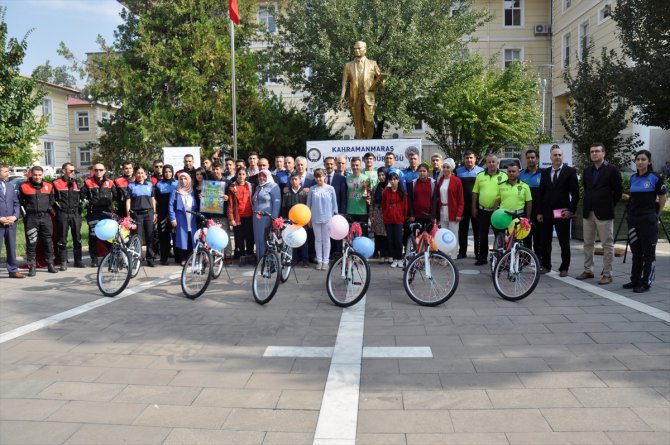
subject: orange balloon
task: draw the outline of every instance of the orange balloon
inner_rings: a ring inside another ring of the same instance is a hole
[[[309,223],[311,219],[311,211],[307,205],[303,204],[296,204],[290,209],[289,214],[289,219],[294,223],[299,226],[303,226]]]

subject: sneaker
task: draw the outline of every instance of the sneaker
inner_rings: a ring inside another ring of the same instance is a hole
[[[307,260],[303,260],[302,263],[302,267],[305,268],[309,268],[309,264]]]
[[[397,260],[393,260],[393,261],[390,266],[391,268],[395,268],[399,267],[398,261]]]
[[[315,270],[321,270],[321,263],[317,263],[316,267],[315,265]]]
[[[321,270],[326,271],[329,269],[329,263],[322,263],[322,267]]]
[[[92,260],[91,263],[91,267],[94,268],[98,268],[99,266],[98,261],[96,260]]]

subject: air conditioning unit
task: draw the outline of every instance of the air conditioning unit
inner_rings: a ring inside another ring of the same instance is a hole
[[[537,24],[535,25],[534,26],[534,32],[535,36],[544,36],[549,35],[551,31],[551,28],[549,24]]]

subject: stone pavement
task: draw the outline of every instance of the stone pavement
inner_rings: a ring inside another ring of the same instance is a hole
[[[156,280],[178,273],[180,268],[172,266],[148,269],[130,282],[133,294],[0,344],[0,444],[313,444],[319,418],[332,359],[328,358],[262,357],[268,346],[335,347],[343,311],[330,303],[324,285],[326,272],[298,268],[299,285],[292,276],[267,306],[254,304],[250,291],[251,268],[230,267],[231,281],[224,272],[197,301],[184,299],[176,278],[158,285]],[[359,400],[355,427],[357,444],[670,444],[670,324],[656,317],[576,287],[569,281],[543,275],[534,294],[517,304],[499,299],[485,267],[474,267],[472,258],[458,261],[459,269],[480,274],[461,273],[458,291],[446,304],[435,308],[418,307],[405,295],[399,270],[372,263],[372,281],[364,309],[363,346],[430,346],[433,358],[362,358]],[[41,271],[36,278],[21,280],[0,279],[0,334],[100,299],[95,283],[95,269],[82,270],[73,269],[53,275]],[[605,289],[663,311],[670,310],[670,244],[659,244],[656,276],[652,292],[640,295],[620,289],[631,267],[615,258],[615,281]],[[571,276],[579,274],[583,260],[580,243],[574,242]],[[334,440],[317,443],[354,443]]]

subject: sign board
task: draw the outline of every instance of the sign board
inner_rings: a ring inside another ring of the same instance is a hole
[[[563,155],[563,162],[567,165],[574,167],[573,160],[573,143],[559,143],[551,144],[540,144],[539,151],[540,168],[546,168],[551,166],[550,150],[553,145],[557,145],[561,148]]]
[[[200,147],[163,147],[163,163],[173,165],[175,174],[178,170],[182,170],[184,165],[183,161],[185,154],[191,154],[194,158],[194,165],[197,169],[201,164],[200,153]]]
[[[362,159],[365,154],[371,151],[375,156],[375,168],[384,166],[384,157],[387,152],[393,152],[396,157],[396,161],[395,166],[399,168],[407,168],[409,164],[407,160],[406,153],[408,149],[413,148],[418,151],[419,159],[421,159],[422,151],[421,139],[355,139],[350,140],[310,141],[306,142],[306,157],[308,161],[308,168],[311,172],[316,168],[323,167],[323,158],[330,156],[337,157],[342,155],[346,156],[348,163],[352,157],[359,157]]]
[[[223,214],[224,200],[222,197],[225,193],[225,189],[226,181],[219,181],[205,180],[203,183],[200,204],[200,211],[206,213]]]

